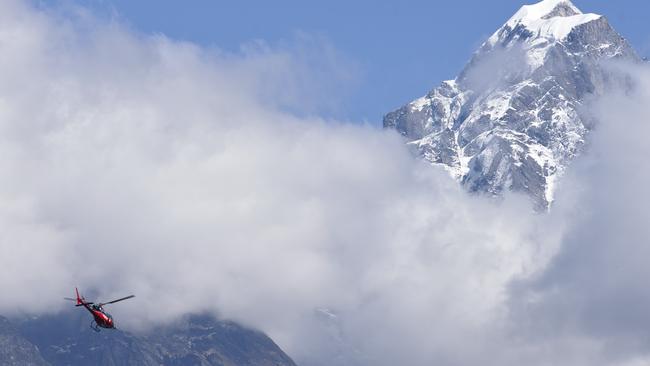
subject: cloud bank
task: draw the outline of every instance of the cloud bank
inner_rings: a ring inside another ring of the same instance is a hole
[[[637,91],[632,97],[622,94],[595,102],[602,123],[594,135],[593,150],[565,180],[557,209],[550,215],[534,215],[526,198],[511,196],[500,202],[466,194],[442,169],[432,168],[413,159],[398,136],[369,126],[311,118],[339,95],[337,87],[354,79],[355,68],[321,40],[303,39],[277,47],[256,43],[235,54],[135,32],[117,23],[98,21],[82,9],[60,13],[8,0],[0,5],[0,291],[0,313],[6,315],[58,311],[74,286],[95,291],[102,299],[134,292],[141,303],[111,309],[123,328],[138,330],[193,312],[210,312],[265,330],[302,365],[538,365],[561,364],[586,365],[644,364],[647,350],[645,270],[647,202],[646,134],[650,78],[646,69],[633,70]],[[156,304],[155,318],[143,305]]]

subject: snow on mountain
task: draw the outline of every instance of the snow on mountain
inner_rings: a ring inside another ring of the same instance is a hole
[[[587,134],[593,124],[581,108],[586,97],[599,94],[617,80],[602,67],[603,61],[613,59],[640,60],[625,39],[612,29],[605,17],[594,14],[584,14],[568,0],[545,0],[536,4],[524,6],[484,43],[456,79],[444,82],[426,95],[384,116],[384,127],[396,129],[423,158],[434,164],[440,164],[469,189],[497,195],[506,189],[528,193],[540,210],[552,203],[554,182],[570,162],[583,148]]]
[[[534,34],[539,38],[554,39],[562,40],[577,26],[600,18],[602,16],[595,14],[584,14],[569,1],[565,0],[546,0],[536,4],[524,6],[498,31],[488,40],[492,44],[499,42],[499,36],[506,27],[511,30],[519,26],[523,26]]]

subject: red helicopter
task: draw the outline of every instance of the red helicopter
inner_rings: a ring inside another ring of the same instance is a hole
[[[76,294],[76,299],[65,297],[66,300],[76,301],[76,307],[83,306],[92,314],[94,319],[90,326],[94,330],[99,333],[100,327],[108,329],[116,329],[114,320],[110,314],[103,310],[103,306],[136,297],[131,295],[111,301],[102,303],[87,302],[83,296],[80,296],[77,288],[75,288]]]

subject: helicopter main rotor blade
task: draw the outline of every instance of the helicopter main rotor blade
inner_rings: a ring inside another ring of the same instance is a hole
[[[77,300],[72,298],[64,297],[64,300],[77,301]]]
[[[125,300],[135,297],[135,295],[131,295],[111,301],[103,303],[97,304],[100,306],[107,305],[105,304],[110,304]]]

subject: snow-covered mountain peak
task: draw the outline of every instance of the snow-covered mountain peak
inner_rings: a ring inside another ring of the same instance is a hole
[[[578,26],[600,18],[601,16],[597,14],[584,14],[574,5],[568,0],[544,0],[538,3],[524,6],[512,17],[496,32],[491,36],[487,43],[493,46],[511,38],[512,33],[524,29],[528,32],[531,39],[537,39],[542,38],[552,40],[561,40],[567,37],[572,30]]]
[[[559,16],[569,16],[583,14],[570,0],[544,0],[534,4],[528,5],[524,5],[509,21],[525,19],[532,20],[536,19],[549,18],[551,14]]]
[[[606,18],[595,14],[584,14],[568,0],[545,0],[536,4],[524,6],[501,27],[475,54],[460,74],[452,81],[445,82],[422,97],[386,115],[383,122],[385,128],[393,128],[403,135],[411,147],[427,161],[444,167],[469,190],[497,195],[508,190],[528,193],[538,208],[546,209],[553,200],[555,182],[575,156],[581,152],[593,123],[589,114],[584,112],[583,103],[590,96],[602,94],[611,84],[623,83],[601,66],[605,60],[616,59],[640,62],[639,57],[624,38],[611,27]]]

